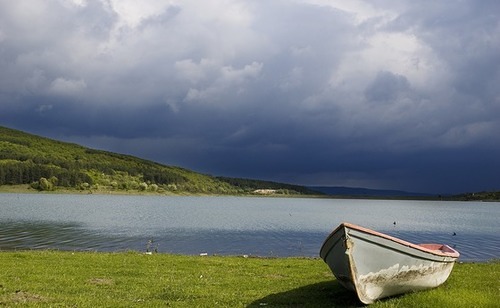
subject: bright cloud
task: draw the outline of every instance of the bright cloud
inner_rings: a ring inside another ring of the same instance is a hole
[[[50,87],[50,91],[56,94],[69,95],[73,95],[78,93],[84,90],[87,86],[84,80],[75,80],[71,79],[57,78],[51,83]]]

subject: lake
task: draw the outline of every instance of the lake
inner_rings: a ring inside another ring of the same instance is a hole
[[[317,257],[323,240],[342,221],[354,223],[416,243],[434,242],[448,244],[461,252],[461,261],[484,261],[500,257],[500,202],[469,202],[327,199],[301,198],[141,196],[90,195],[14,194],[0,194],[0,250],[27,249],[46,249],[106,251],[147,250],[180,254],[201,254],[271,256],[296,256]]]

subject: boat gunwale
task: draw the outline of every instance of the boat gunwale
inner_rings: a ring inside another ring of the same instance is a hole
[[[437,245],[445,246],[449,252],[440,250],[436,250],[430,249],[420,245],[411,243],[407,241],[379,232],[366,228],[350,223],[342,222],[338,227],[334,229],[324,242],[320,250],[320,255],[323,250],[325,246],[332,236],[336,233],[342,228],[347,228],[359,231],[368,234],[386,239],[401,245],[415,249],[423,252],[442,257],[449,257],[458,259],[460,255],[459,252],[445,244],[434,244]],[[430,245],[426,243],[425,245]]]

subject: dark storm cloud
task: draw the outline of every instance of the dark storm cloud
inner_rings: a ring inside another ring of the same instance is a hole
[[[367,88],[365,91],[366,100],[374,102],[392,102],[396,99],[398,95],[405,95],[405,93],[409,88],[409,84],[407,79],[403,76],[398,76],[390,72],[380,71],[372,83]]]
[[[25,1],[0,1],[0,122],[5,125],[98,148],[127,153],[212,174],[256,178],[311,185],[343,185],[416,190],[440,193],[500,188],[498,155],[500,150],[497,134],[500,129],[500,69],[499,6],[496,1],[397,1],[336,1],[308,0],[286,1],[200,1],[56,0],[39,2]]]

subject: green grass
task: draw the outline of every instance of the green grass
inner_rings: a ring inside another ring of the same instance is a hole
[[[132,306],[155,307],[327,307],[361,306],[353,294],[343,289],[333,278],[332,274],[322,260],[309,258],[253,258],[210,256],[206,257],[162,254],[146,255],[138,252],[120,253],[101,253],[42,251],[30,251],[10,252],[2,251],[0,255],[0,306],[28,306],[127,307]],[[457,264],[448,281],[437,289],[395,297],[375,303],[372,307],[497,307],[500,302],[499,262]]]

